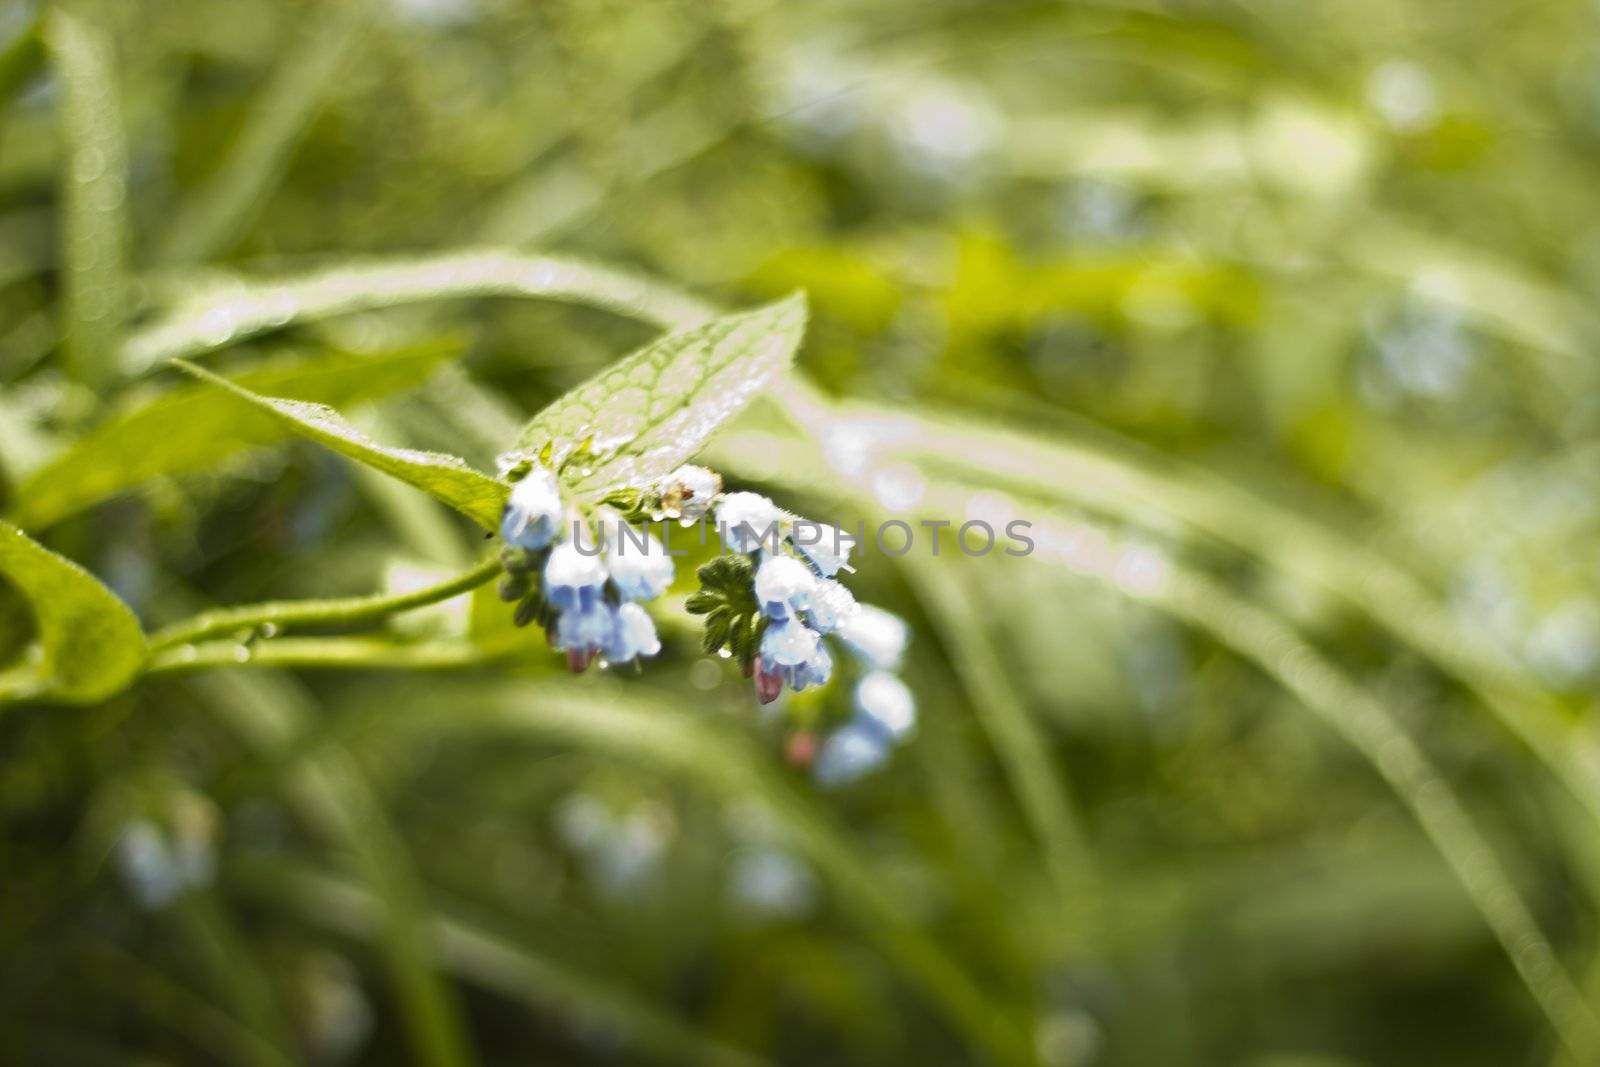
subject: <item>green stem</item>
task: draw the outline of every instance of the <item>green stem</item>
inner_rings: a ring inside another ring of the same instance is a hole
[[[405,594],[379,594],[361,597],[273,601],[207,611],[164,628],[151,635],[152,670],[163,652],[217,637],[261,628],[303,625],[355,625],[446,600],[482,585],[494,578],[502,570],[499,560],[493,556],[468,571],[437,584]],[[248,647],[231,641],[230,648]]]
[[[379,638],[358,637],[336,638],[283,638],[246,643],[232,640],[183,645],[154,652],[147,664],[145,674],[173,673],[219,667],[242,667],[447,669],[489,662],[505,654],[505,648],[475,644],[463,640],[402,643]]]

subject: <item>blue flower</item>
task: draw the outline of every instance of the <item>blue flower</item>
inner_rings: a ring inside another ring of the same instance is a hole
[[[767,627],[761,641],[761,655],[768,670],[794,667],[805,663],[815,656],[820,644],[818,635],[797,620],[772,621]]]
[[[561,610],[556,623],[554,645],[561,650],[591,657],[616,641],[617,617],[616,609],[604,602],[596,601],[584,606],[574,606]]]
[[[811,686],[823,686],[831,679],[833,667],[833,658],[826,645],[819,641],[815,653],[809,660],[792,668],[785,679],[797,693]]]
[[[624,523],[619,519],[611,526],[607,549],[606,561],[612,581],[621,595],[628,600],[645,601],[656,599],[670,586],[675,574],[673,561],[660,541],[651,533],[644,531],[642,546],[639,528]]]
[[[783,514],[768,497],[748,492],[738,492],[725,495],[718,504],[717,513],[720,535],[727,546],[736,552],[751,553],[764,546],[773,547],[781,537],[780,526]]]
[[[581,549],[576,540],[570,539],[558,544],[551,552],[546,562],[543,575],[543,593],[547,601],[558,610],[587,609],[598,603],[608,572],[597,550],[592,547]]]
[[[757,570],[754,579],[754,592],[764,614],[774,620],[786,620],[796,612],[807,607],[811,601],[811,595],[816,586],[816,578],[801,562],[789,556],[773,556],[766,559]]]
[[[888,759],[889,743],[874,730],[860,723],[850,723],[828,737],[821,747],[813,768],[815,779],[824,786],[840,786],[853,782],[881,766]]]
[[[904,621],[894,614],[870,604],[860,604],[857,609],[840,621],[837,632],[859,659],[870,667],[886,670],[897,669],[903,656],[908,637],[907,627]]]
[[[500,528],[501,537],[508,544],[530,551],[537,551],[546,547],[559,533],[563,510],[558,484],[553,473],[543,468],[536,467],[512,487],[502,517]]]
[[[896,674],[882,670],[875,670],[863,677],[857,685],[854,694],[854,706],[859,721],[876,729],[889,741],[901,741],[914,729],[916,721],[915,699],[910,690]]]
[[[653,620],[644,609],[635,603],[626,603],[615,609],[615,624],[609,641],[602,650],[607,660],[614,664],[626,663],[642,656],[653,656],[659,652],[661,646]]]
[[[803,520],[796,520],[793,539],[796,548],[809,560],[821,576],[832,579],[841,569],[850,570],[847,564],[848,557],[855,544],[855,538],[837,526]]]
[[[770,622],[762,638],[757,674],[757,693],[762,703],[769,703],[785,685],[798,692],[811,686],[825,684],[831,677],[833,663],[831,655],[816,633],[796,619]]]
[[[838,581],[824,578],[817,581],[806,608],[807,623],[820,634],[834,633],[847,618],[858,610],[858,605],[852,593]]]

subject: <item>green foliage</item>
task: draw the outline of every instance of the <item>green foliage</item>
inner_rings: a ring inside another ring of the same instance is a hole
[[[806,321],[805,298],[797,294],[767,306],[671,333],[638,350],[542,410],[524,429],[516,445],[525,451],[543,450],[555,441],[554,461],[567,464],[572,483],[577,493],[600,498],[620,488],[640,488],[691,458],[722,423],[742,409],[792,364]]]
[[[768,621],[760,610],[753,591],[754,569],[748,556],[723,554],[697,569],[701,588],[687,599],[686,610],[691,614],[705,616],[702,649],[708,656],[725,648],[747,674],[751,668]]]
[[[127,150],[112,66],[111,45],[102,29],[91,20],[63,6],[52,11],[45,26],[45,39],[62,85],[66,156],[62,174],[65,346],[70,367],[79,378],[98,390],[108,387],[116,376],[115,345],[127,307],[126,277],[127,237]]]
[[[18,1062],[228,1064],[984,1063],[1070,1067],[1195,1063],[1585,1067],[1596,1061],[1600,914],[1600,463],[1596,463],[1596,13],[1586,0],[1518,8],[1385,0],[1233,5],[874,0],[863,4],[501,2],[482,0],[24,0],[0,4],[0,515],[0,590],[0,1042]],[[485,473],[508,447],[565,461],[569,502],[652,517],[641,483],[688,456],[799,514],[868,528],[851,588],[908,620],[916,731],[874,777],[829,792],[804,773],[810,729],[845,715],[859,672],[842,654],[835,683],[760,711],[740,673],[761,637],[748,563],[682,537],[702,591],[654,602],[663,652],[640,668],[568,676],[541,636],[514,626],[538,579],[481,559],[507,487]],[[961,554],[953,526],[1014,515],[1034,521],[1029,558]],[[875,551],[873,525],[949,519],[939,559]],[[198,361],[227,379],[174,386],[171,359]]]
[[[208,470],[238,451],[277,442],[294,434],[284,421],[243,399],[235,399],[202,384],[168,391],[113,415],[55,455],[17,488],[11,510],[13,519],[26,528],[41,528],[154,478]],[[344,354],[279,360],[253,368],[237,378],[239,388],[302,402],[346,406],[387,396],[416,386],[443,361],[459,355],[460,344],[434,342],[372,355]]]
[[[496,528],[508,489],[504,484],[471,468],[458,456],[382,446],[349,424],[339,412],[324,404],[257,395],[248,389],[187,362],[176,361],[188,373],[208,381],[270,415],[291,432],[323,444],[334,451],[412,485],[473,519],[487,530]]]
[[[35,621],[36,643],[21,663],[0,674],[0,702],[37,698],[70,703],[92,703],[119,691],[138,671],[145,657],[145,641],[137,619],[115,595],[84,569],[38,544],[13,525],[0,520],[0,574],[27,599]]]

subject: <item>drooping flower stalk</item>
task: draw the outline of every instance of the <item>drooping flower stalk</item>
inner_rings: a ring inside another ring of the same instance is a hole
[[[722,493],[720,476],[702,467],[683,466],[641,490],[618,491],[599,503],[564,500],[559,472],[549,469],[547,457],[508,457],[504,473],[516,478],[501,521],[504,599],[516,602],[514,620],[521,626],[537,620],[576,673],[595,663],[623,665],[661,650],[654,622],[642,605],[661,596],[674,579],[674,563],[660,540],[642,526],[642,520],[713,521],[725,552],[699,569],[701,588],[687,602],[688,611],[705,617],[704,649],[737,659],[761,704],[769,706],[785,694],[825,692],[843,670],[852,691],[844,712],[821,714],[790,708],[794,729],[787,748],[791,761],[811,767],[819,782],[844,785],[877,768],[915,727],[915,699],[897,674],[907,641],[906,623],[881,608],[859,602],[841,580],[856,540],[837,527],[794,516],[761,494],[745,491]],[[851,653],[840,670],[829,637]]]

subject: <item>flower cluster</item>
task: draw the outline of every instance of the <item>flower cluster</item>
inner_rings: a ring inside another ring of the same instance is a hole
[[[616,491],[591,507],[564,498],[547,450],[538,457],[507,456],[505,474],[515,480],[502,516],[502,599],[516,603],[513,619],[519,626],[538,621],[576,673],[600,659],[603,665],[630,663],[661,650],[654,622],[641,605],[659,597],[674,580],[674,563],[661,542],[638,522],[676,520],[686,525],[713,518],[725,552],[698,569],[702,587],[687,602],[689,612],[705,616],[704,650],[736,658],[765,706],[784,694],[822,690],[840,673],[849,675],[850,713],[822,713],[814,700],[788,704],[791,760],[810,766],[822,784],[847,783],[877,768],[915,727],[915,700],[897,673],[908,640],[905,622],[881,608],[858,602],[838,576],[845,571],[856,539],[835,526],[812,522],[782,511],[766,496],[748,492],[721,493],[720,477],[703,467],[683,466],[645,488]],[[828,637],[850,654],[837,664]]]
[[[659,597],[674,580],[674,564],[658,539],[604,507],[593,513],[594,524],[564,503],[556,475],[541,464],[531,464],[512,489],[501,520],[502,560],[506,573],[500,585],[501,598],[518,603],[513,620],[519,625],[540,621],[553,647],[565,652],[572,671],[582,672],[599,657],[606,664],[625,664],[661,650],[654,623],[641,604]]]
[[[826,685],[835,676],[835,658],[824,638],[834,636],[853,657],[856,678],[851,718],[818,746],[811,732],[798,733],[790,755],[799,762],[811,763],[820,782],[841,785],[881,765],[894,744],[908,735],[915,724],[915,701],[896,673],[906,645],[906,624],[885,610],[859,602],[837,576],[846,570],[855,539],[837,527],[805,520],[781,511],[768,497],[744,491],[719,496],[713,504],[720,538],[728,552],[700,569],[702,589],[688,600],[688,611],[706,616],[705,649],[738,657],[762,704],[774,702],[786,688],[797,693]]]

